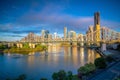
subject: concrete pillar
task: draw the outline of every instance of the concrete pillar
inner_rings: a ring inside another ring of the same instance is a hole
[[[30,43],[29,42],[29,47],[32,48],[32,44]]]
[[[19,43],[16,44],[17,48],[21,47],[19,45]]]
[[[21,48],[23,48],[23,44],[21,42],[20,47]]]
[[[77,42],[72,42],[72,46],[77,46]]]
[[[35,44],[32,44],[32,48],[35,48]]]
[[[101,49],[102,53],[104,51],[106,51],[106,45],[107,44],[103,43],[101,45]]]

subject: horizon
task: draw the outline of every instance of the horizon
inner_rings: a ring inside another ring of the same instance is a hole
[[[85,34],[88,28],[88,26],[93,25],[94,25],[94,13],[98,11],[100,12],[100,19],[101,27],[105,26],[118,32],[120,32],[120,13],[119,8],[120,10],[120,4],[119,6],[120,1],[116,0],[88,0],[90,1],[84,0],[85,1],[79,0],[64,0],[66,1],[59,0],[61,1],[53,0],[29,0],[24,1],[22,0],[1,0],[0,3],[0,8],[1,10],[0,15],[1,13],[0,20],[0,41],[14,41],[19,40],[26,36],[30,32],[32,32],[40,36],[41,30],[49,30],[49,32],[53,34],[57,31],[58,35],[62,37],[64,28],[66,26],[69,31],[72,30],[74,30],[77,34],[82,33],[80,34]]]

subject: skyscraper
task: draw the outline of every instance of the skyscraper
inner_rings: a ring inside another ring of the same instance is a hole
[[[83,34],[78,34],[78,40],[82,42],[80,42],[80,46],[83,46],[84,44],[82,41],[84,41]]]
[[[89,37],[90,35],[90,41],[93,41],[93,26],[89,26],[89,30],[90,34]]]
[[[52,34],[48,34],[48,39],[52,39]]]
[[[64,27],[64,39],[68,38],[67,37],[67,27]]]
[[[54,39],[58,38],[57,37],[57,33],[55,31],[54,35]]]
[[[96,25],[100,25],[100,13],[98,12],[97,11],[94,15],[94,23],[95,27]]]
[[[48,38],[49,31],[47,30],[42,30],[41,33],[42,39],[47,38]]]
[[[44,39],[45,34],[45,30],[43,30],[42,29],[41,34],[42,39]]]
[[[94,31],[96,31],[94,34],[94,40],[97,42],[101,41],[100,40],[100,13],[98,12],[97,11],[94,15]]]
[[[72,39],[76,39],[77,37],[76,36],[76,32],[74,31],[69,31],[69,33],[68,38]]]
[[[49,32],[48,30],[45,30],[45,36],[43,37],[48,38]]]

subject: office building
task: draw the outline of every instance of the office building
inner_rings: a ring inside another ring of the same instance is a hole
[[[68,38],[67,37],[67,27],[64,27],[64,39]]]
[[[76,33],[75,31],[69,31],[68,36],[69,39],[76,39],[77,38]]]
[[[98,12],[97,11],[94,15],[94,32],[95,30],[94,36],[94,40],[97,42],[101,41],[100,40],[100,13]]]

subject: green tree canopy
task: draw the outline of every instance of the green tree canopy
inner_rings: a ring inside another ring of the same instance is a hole
[[[106,62],[104,58],[99,58],[95,59],[95,62],[94,63],[96,67],[102,69],[107,67],[107,66]]]
[[[29,44],[28,43],[24,43],[23,48],[29,48]]]
[[[78,69],[78,73],[81,73],[82,75],[86,75],[94,71],[96,70],[94,69],[96,69],[94,64],[90,63],[88,64],[84,64],[86,65],[82,66]]]

